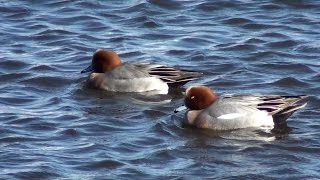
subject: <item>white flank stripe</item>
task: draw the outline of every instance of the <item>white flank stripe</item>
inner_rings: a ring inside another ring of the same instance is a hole
[[[225,114],[218,117],[218,119],[233,119],[247,115],[244,113],[231,113],[229,114]]]

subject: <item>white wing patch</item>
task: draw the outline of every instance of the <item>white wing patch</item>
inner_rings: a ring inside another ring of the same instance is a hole
[[[232,113],[228,114],[225,114],[218,117],[218,119],[233,119],[245,116],[247,114],[245,113]]]

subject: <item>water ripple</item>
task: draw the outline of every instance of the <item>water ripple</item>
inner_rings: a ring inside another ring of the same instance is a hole
[[[272,83],[277,86],[288,87],[304,87],[304,88],[309,86],[309,84],[304,82],[292,77],[285,77],[287,78],[283,78]]]

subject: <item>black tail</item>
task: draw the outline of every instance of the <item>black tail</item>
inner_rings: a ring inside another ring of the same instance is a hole
[[[279,111],[272,115],[273,119],[275,124],[278,124],[285,123],[288,118],[296,111],[299,109],[304,107],[307,103],[307,97],[309,96],[282,96],[290,101],[294,100],[293,101],[293,103]]]
[[[182,77],[184,78],[177,79],[174,81],[169,81],[166,79],[162,78],[160,78],[164,81],[168,83],[169,87],[174,87],[172,88],[182,86],[188,82],[191,81],[198,79],[200,75],[194,76],[193,74],[192,76]]]

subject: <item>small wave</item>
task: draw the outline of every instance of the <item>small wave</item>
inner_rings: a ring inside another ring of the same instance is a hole
[[[256,45],[250,44],[234,44],[230,45],[226,47],[220,48],[221,50],[230,51],[252,51],[256,49]]]
[[[153,20],[149,20],[143,23],[143,27],[148,28],[153,28],[160,27],[160,25],[154,21]]]
[[[318,8],[319,6],[319,4],[314,1],[304,1],[296,0],[298,1],[288,0],[278,0],[273,2],[276,4],[283,5],[294,8],[299,9],[309,9]]]
[[[5,6],[1,5],[0,8],[0,12],[7,13],[18,13],[16,12],[24,13],[28,13],[29,9],[23,6],[13,6],[15,5],[11,6]]]
[[[173,38],[176,38],[176,36],[171,34],[155,33],[146,33],[142,36],[144,36],[144,38],[151,40],[157,40],[159,38],[163,40],[169,40]]]
[[[272,83],[274,85],[282,87],[301,87],[306,88],[311,86],[308,83],[304,82],[292,77],[285,77],[287,78],[283,78]]]
[[[131,50],[133,51],[128,51],[123,53],[122,52],[120,56],[125,58],[130,57],[138,57],[143,55],[144,54],[140,51],[136,50]]]
[[[80,23],[89,22],[93,21],[99,23],[99,24],[102,23],[100,18],[99,17],[87,14],[88,15],[79,15],[63,17],[55,19],[55,20],[62,21],[61,23],[77,22]]]
[[[48,6],[52,8],[53,7],[57,7],[66,6],[70,4],[72,2],[68,0],[59,0],[57,1],[52,1],[44,2],[46,6]]]
[[[233,80],[219,79],[221,80],[216,80],[211,83],[214,87],[233,87],[241,84],[241,82],[239,81]]]
[[[166,53],[169,55],[186,56],[184,55],[186,55],[190,52],[189,51],[182,49],[170,49],[172,50],[168,50]]]
[[[42,41],[55,40],[59,40],[64,38],[63,35],[69,35],[74,33],[65,30],[55,29],[47,29],[45,30],[40,32],[33,35],[32,36],[33,39],[35,40]]]
[[[289,71],[295,73],[314,73],[315,71],[307,65],[306,64],[298,63],[262,63],[264,64],[260,64],[254,65],[258,68],[261,68],[271,70],[286,70],[286,74]]]
[[[75,33],[62,29],[49,29],[42,31],[36,34],[35,35],[35,36],[39,36],[50,35],[50,34],[53,35],[72,35]]]
[[[11,20],[21,20],[19,21],[23,22],[23,19],[27,17],[31,16],[31,14],[32,14],[30,10],[26,10],[22,11],[17,11],[16,13],[9,15],[8,15],[5,17]]]
[[[26,168],[27,169],[23,169],[19,172],[13,173],[10,174],[14,177],[18,179],[42,179],[61,178],[60,174],[53,172],[51,172],[47,170],[33,170]]]
[[[241,8],[241,3],[237,1],[219,1],[215,2],[207,1],[209,2],[204,2],[197,5],[196,8],[201,10],[204,11],[210,11],[221,10],[227,8]]]
[[[272,3],[264,3],[266,4],[262,4],[260,7],[261,9],[270,10],[275,10],[283,8],[279,5]]]
[[[251,38],[247,39],[244,43],[253,44],[259,44],[267,42],[266,41],[259,38]]]
[[[68,79],[60,77],[42,76],[36,76],[38,77],[34,77],[24,80],[21,81],[21,82],[28,85],[33,85],[39,87],[56,88],[65,86],[69,86],[70,85],[72,81]]]
[[[311,78],[313,81],[320,82],[320,73],[319,73],[315,75]]]
[[[239,25],[243,24],[254,23],[249,19],[245,18],[241,18],[242,17],[238,18],[229,18],[225,20],[224,19],[224,23],[234,25]]]
[[[177,1],[169,0],[162,1],[156,0],[147,0],[147,2],[153,5],[159,6],[159,7],[172,10],[174,9],[178,9],[181,8],[182,5]]]
[[[198,45],[203,45],[207,44],[212,43],[212,41],[208,39],[204,38],[196,37],[184,37],[186,38],[181,38],[180,41],[182,41],[186,43],[191,43],[189,42],[196,43]]]
[[[215,3],[212,3],[209,2],[205,3],[201,3],[195,7],[197,8],[195,9],[199,9],[203,11],[210,11],[219,10],[219,6]]]
[[[37,122],[35,123],[31,123],[25,126],[27,130],[28,129],[29,131],[38,132],[42,131],[45,132],[52,132],[58,129],[56,127],[55,128],[56,124],[50,123],[45,123]]]
[[[66,129],[60,132],[62,134],[64,135],[62,136],[67,136],[72,137],[79,136],[79,132],[75,129],[71,129],[73,128],[69,129]]]
[[[296,48],[296,51],[303,53],[309,53],[320,54],[320,47],[308,45],[300,45],[300,46]]]
[[[261,33],[260,37],[268,37],[280,39],[288,39],[289,37],[281,33],[275,32],[267,32],[262,34]]]
[[[0,138],[0,143],[9,143],[20,142],[32,141],[36,141],[40,140],[36,138],[32,138],[20,136],[12,136],[8,137],[4,137]]]
[[[141,15],[143,16],[138,16],[130,18],[127,18],[120,21],[121,22],[125,23],[126,27],[128,25],[136,25],[137,23],[140,24],[140,27],[149,28],[154,28],[162,26],[156,21],[148,17],[149,16]]]
[[[267,44],[267,46],[271,47],[272,48],[278,48],[276,49],[283,48],[287,48],[295,46],[299,43],[293,40],[281,40],[283,41],[272,42]]]
[[[260,51],[256,52],[250,53],[249,59],[254,60],[259,60],[259,61],[263,59],[270,59],[274,57],[275,57],[275,53],[271,51]]]
[[[250,23],[242,25],[242,27],[247,28],[245,29],[256,30],[269,29],[276,28],[277,26],[269,24],[257,23]]]
[[[20,81],[24,79],[28,79],[27,78],[32,76],[32,74],[30,73],[9,73],[7,74],[0,74],[0,81],[3,83],[12,83],[18,81]]]
[[[5,71],[9,70],[13,70],[16,71],[21,70],[31,65],[23,61],[17,60],[7,60],[3,58],[0,58],[0,69],[7,70]]]
[[[102,168],[105,169],[115,169],[121,167],[125,165],[126,164],[119,161],[110,159],[106,159],[104,160],[103,160],[91,162],[87,165],[79,167],[82,169],[83,168],[88,169],[86,168],[94,170]]]
[[[45,72],[53,72],[58,70],[56,68],[49,65],[40,64],[36,64],[38,65],[35,65],[28,70],[30,71]]]
[[[36,101],[37,99],[36,97],[25,95],[16,95],[13,97],[6,97],[3,95],[1,95],[0,98],[0,103],[8,105],[17,106],[22,106],[27,104],[31,104],[31,103]]]
[[[76,6],[78,7],[82,7],[86,9],[88,8],[92,9],[91,8],[95,9],[104,8],[103,3],[102,3],[95,1],[78,1],[77,3],[76,1]]]
[[[118,7],[117,6],[114,10],[118,13],[107,13],[108,17],[113,17],[117,14],[132,14],[130,13],[136,14],[138,12],[143,12],[143,14],[148,15],[149,12],[153,9],[148,7],[148,2],[142,1],[138,1],[140,2],[130,3],[126,4],[126,6]],[[105,13],[104,15],[106,15]],[[122,16],[121,18],[123,18]]]

